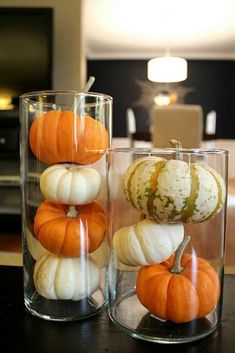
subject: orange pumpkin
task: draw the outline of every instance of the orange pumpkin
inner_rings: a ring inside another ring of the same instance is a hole
[[[204,317],[214,309],[220,297],[220,284],[217,273],[206,260],[189,254],[183,254],[181,260],[182,272],[176,273],[171,272],[174,256],[164,263],[142,267],[138,275],[136,291],[138,297],[141,303],[153,314],[162,319],[169,320],[176,323],[188,322],[194,319]]]
[[[39,116],[34,120],[30,129],[29,138],[30,147],[35,156],[41,161],[47,164],[54,164],[62,162],[73,162],[81,164],[90,164],[101,158],[102,154],[94,151],[95,150],[101,150],[108,147],[108,133],[105,127],[98,121],[88,116],[75,116],[73,112],[69,111],[63,111],[53,110]]]
[[[106,227],[106,222],[105,211],[96,201],[86,205],[70,206],[51,202],[47,200],[42,202],[38,208],[34,220],[34,231],[36,236],[44,247],[52,253],[59,254],[68,257],[78,257],[82,254],[95,251],[101,244],[105,235]]]

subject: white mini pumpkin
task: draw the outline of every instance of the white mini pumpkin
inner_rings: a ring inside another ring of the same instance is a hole
[[[201,222],[211,218],[220,211],[225,201],[226,194],[224,181],[218,173],[207,165],[202,163],[188,163],[182,160],[166,160],[156,157],[144,157],[133,162],[128,169],[124,177],[124,192],[127,200],[137,209],[149,217],[154,219],[158,222],[162,222],[166,223],[171,222]]]
[[[175,224],[159,224],[152,220],[146,219],[132,225],[121,228],[114,234],[113,241],[113,249],[118,260],[125,265],[134,266],[142,266],[160,263],[168,259],[175,251],[183,240],[184,234],[184,228],[181,223]]]
[[[83,258],[70,258],[60,257],[50,254],[45,254],[38,259],[35,264],[34,275],[33,277],[36,290],[42,296],[48,299],[56,299],[77,301],[89,296],[97,290],[99,286],[100,277],[99,276],[99,267],[91,260],[87,260]]]
[[[28,249],[31,255],[34,259],[34,260],[38,260],[41,256],[45,254],[49,254],[49,251],[43,247],[41,243],[34,237],[30,230],[26,227],[26,238]]]
[[[41,175],[40,180],[40,188],[45,198],[51,201],[72,205],[81,205],[90,203],[95,200],[100,191],[101,183],[101,176],[98,171],[92,168],[88,167],[80,167],[74,164],[56,164],[45,169]]]
[[[109,245],[107,240],[105,239],[104,239],[100,246],[93,252],[89,254],[89,258],[95,261],[99,268],[101,268],[105,267],[108,263],[109,253]]]

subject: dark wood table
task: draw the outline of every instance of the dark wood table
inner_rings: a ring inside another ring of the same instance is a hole
[[[65,323],[59,322],[50,322],[34,317],[24,309],[23,298],[23,272],[21,267],[0,266],[0,320],[1,324],[0,339],[0,348],[1,352],[12,353],[22,352],[27,353],[125,353],[174,353],[235,353],[235,275],[225,275],[223,318],[221,326],[209,336],[201,340],[191,343],[176,345],[164,345],[137,340],[122,332],[111,323],[106,310],[94,317],[83,321],[69,322]]]

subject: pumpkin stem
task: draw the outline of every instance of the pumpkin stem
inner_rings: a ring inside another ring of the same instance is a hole
[[[78,213],[78,212],[75,207],[76,206],[69,206],[68,210],[66,211],[66,215],[67,217],[76,218],[76,217]]]
[[[182,146],[181,142],[175,139],[172,139],[169,141],[172,146],[176,149],[176,155],[175,159],[180,160],[180,158],[181,160],[179,151],[182,147]]]
[[[144,214],[141,214],[140,219],[141,221],[146,219],[148,217]]]
[[[65,168],[69,171],[67,172],[73,172],[75,169],[76,168],[72,165],[70,165]]]
[[[189,235],[185,235],[183,240],[180,244],[176,252],[174,259],[173,264],[170,270],[171,273],[175,273],[176,274],[181,273],[184,269],[181,265],[181,258],[185,249],[191,238]]]

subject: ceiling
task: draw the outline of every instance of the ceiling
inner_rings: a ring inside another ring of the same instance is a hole
[[[136,59],[140,58],[145,59],[165,54],[166,50],[170,50],[171,55],[180,55],[190,59],[210,58],[235,59],[235,0],[84,0],[84,32],[87,57],[91,59],[103,59],[107,58],[120,59]]]

